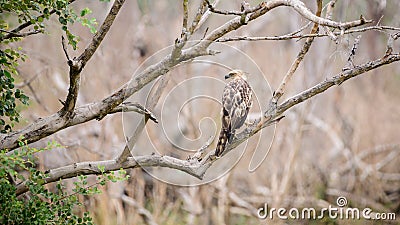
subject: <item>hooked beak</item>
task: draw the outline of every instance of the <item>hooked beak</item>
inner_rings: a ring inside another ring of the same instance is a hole
[[[231,76],[232,75],[229,74],[225,75],[225,79],[229,79]]]

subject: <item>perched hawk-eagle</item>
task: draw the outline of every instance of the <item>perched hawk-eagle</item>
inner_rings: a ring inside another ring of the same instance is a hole
[[[223,113],[222,118],[222,128],[219,137],[215,153],[215,156],[219,157],[225,149],[226,143],[231,141],[235,134],[235,131],[241,127],[244,123],[247,117],[249,110],[252,105],[252,90],[247,81],[247,77],[245,73],[239,70],[234,70],[228,73],[225,77],[225,79],[233,79],[228,82],[224,90],[222,98],[222,109]]]

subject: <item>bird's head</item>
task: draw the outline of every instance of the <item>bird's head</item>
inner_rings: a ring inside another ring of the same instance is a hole
[[[247,73],[244,72],[240,70],[234,70],[230,71],[226,76],[225,74],[225,79],[236,78],[241,78],[245,80],[247,80]]]

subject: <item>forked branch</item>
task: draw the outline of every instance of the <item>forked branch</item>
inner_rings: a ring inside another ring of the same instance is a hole
[[[118,13],[125,1],[126,0],[115,0],[114,3],[105,19],[100,27],[99,31],[96,33],[89,44],[82,53],[77,59],[70,59],[67,53],[65,46],[63,42],[63,48],[67,58],[68,59],[70,84],[67,97],[64,106],[60,112],[61,115],[70,117],[74,116],[73,114],[78,96],[79,91],[80,79],[80,74],[86,64],[94,54],[111,27]]]

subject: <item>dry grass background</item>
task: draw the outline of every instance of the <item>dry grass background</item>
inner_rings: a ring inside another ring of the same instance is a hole
[[[351,80],[293,108],[278,125],[274,142],[267,158],[255,172],[248,172],[248,165],[254,149],[268,149],[271,132],[270,127],[263,133],[260,143],[250,140],[243,158],[230,172],[220,179],[205,185],[193,187],[180,187],[164,183],[153,178],[140,169],[128,170],[131,179],[126,182],[106,185],[103,189],[103,193],[92,198],[82,199],[86,208],[93,214],[98,224],[222,224],[266,224],[254,216],[255,210],[267,203],[272,207],[325,207],[330,204],[335,205],[337,196],[346,196],[350,207],[362,208],[369,207],[379,212],[394,212],[400,218],[400,88],[400,65],[395,63]],[[181,19],[181,4],[177,1],[139,1],[127,1],[116,21],[97,52],[82,73],[81,88],[77,104],[81,105],[103,98],[128,80],[141,63],[147,58],[159,50],[170,45],[180,33]],[[61,45],[61,33],[56,23],[50,23],[49,35],[39,35],[29,38],[21,44],[30,57],[20,68],[23,80],[33,79],[29,86],[24,87],[25,91],[31,98],[31,106],[23,111],[25,120],[21,126],[58,110],[61,106],[58,99],[64,99],[68,89],[68,69]],[[43,146],[46,140],[53,139],[66,146],[40,155],[41,165],[45,170],[80,161],[110,159],[115,157],[125,145],[121,114],[105,117],[101,122],[93,121],[63,130],[34,145]],[[347,55],[356,35],[345,36],[337,45],[327,38],[316,39],[309,53],[295,75],[284,97],[288,97],[328,77],[340,72],[347,60]],[[277,87],[301,47],[302,41],[238,42],[228,43],[250,56],[260,68],[273,89]],[[400,4],[396,1],[387,1],[385,8],[381,10],[374,4],[375,0],[363,1],[339,0],[335,8],[334,19],[338,21],[346,21],[358,18],[360,14],[377,21],[384,14],[380,24],[400,27]],[[292,10],[279,7],[255,22],[235,32],[236,35],[262,36],[281,35],[295,30],[307,22]],[[385,52],[386,36],[382,32],[370,31],[362,36],[355,63],[362,63],[380,56]],[[200,110],[192,110],[182,117],[186,122],[186,135],[193,137],[199,136],[198,123],[207,112],[219,124],[219,106],[211,102],[203,104]],[[189,64],[170,72],[169,92],[178,82],[199,74],[222,78],[221,70]],[[73,6],[77,8],[89,7],[98,21],[102,21],[111,4],[94,1],[79,1]],[[149,124],[146,130],[152,139],[168,154],[174,151],[173,146],[164,139],[159,125]],[[375,224],[377,221],[335,220],[326,219],[322,221],[290,221],[273,220],[272,223],[335,224]],[[237,65],[246,71],[249,62],[240,61],[233,55],[225,54],[220,60],[226,60],[228,65]],[[81,36],[80,49],[84,47],[91,37],[89,31],[77,25],[73,29]],[[205,27],[213,28],[225,21],[225,16],[211,16]],[[219,8],[238,8],[240,1],[221,1]],[[261,103],[266,103],[270,97],[269,90],[265,96],[259,96]],[[147,148],[148,142],[140,140],[136,148]],[[223,92],[210,86],[195,88],[208,89],[214,93]],[[145,101],[145,92],[134,97],[141,102]],[[309,8],[315,9],[314,0],[305,1]],[[199,1],[190,2],[192,13]],[[158,105],[154,113],[159,116],[162,110]],[[204,133],[201,140],[206,140],[209,135]],[[168,105],[172,109],[180,105]],[[202,131],[214,131],[210,128]]]

